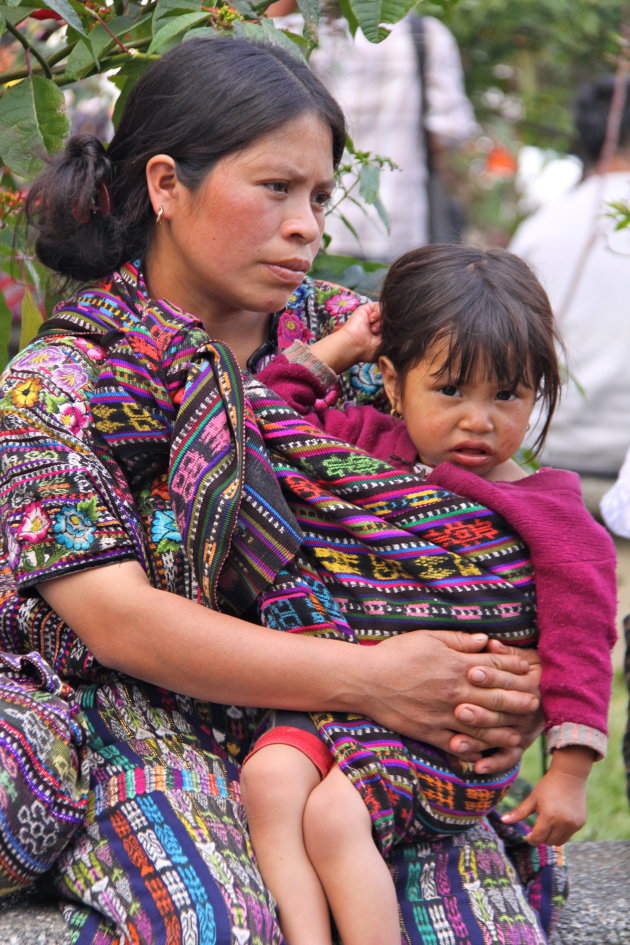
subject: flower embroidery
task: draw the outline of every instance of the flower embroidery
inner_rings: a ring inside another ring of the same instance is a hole
[[[86,373],[80,366],[66,360],[64,363],[54,369],[51,373],[51,380],[62,389],[73,393],[79,390],[87,384],[88,380]]]
[[[95,344],[89,340],[81,337],[76,337],[73,341],[74,345],[85,353],[91,361],[101,361],[105,356],[105,352],[103,348]]]
[[[17,534],[19,538],[32,544],[42,541],[47,535],[51,525],[51,521],[41,502],[33,502],[26,507],[23,520]]]
[[[52,365],[62,363],[64,359],[62,352],[52,346],[44,348],[40,348],[33,346],[29,346],[15,358],[12,364],[14,369],[19,370],[38,369],[42,367],[49,367]]]
[[[336,293],[324,303],[327,312],[334,316],[339,316],[339,323],[344,322],[349,314],[357,307],[360,302],[356,295],[343,291]]]
[[[96,530],[89,516],[83,510],[67,504],[55,517],[53,528],[57,541],[65,547],[72,550],[80,550],[90,548]]]
[[[281,316],[278,323],[277,332],[278,343],[281,351],[288,346],[296,339],[307,343],[312,340],[312,334],[299,316],[294,315],[289,311],[285,311]]]
[[[32,407],[37,403],[42,384],[40,378],[28,378],[18,383],[10,392],[11,399],[16,407],[21,408],[28,408]]]
[[[158,509],[154,515],[151,524],[151,538],[157,544],[163,541],[181,543],[181,537],[176,524],[174,512],[169,509],[162,510]]]
[[[69,432],[76,436],[80,435],[81,431],[88,426],[90,418],[87,410],[85,404],[81,402],[73,404],[64,404],[60,409],[58,416],[63,426],[67,428]]]

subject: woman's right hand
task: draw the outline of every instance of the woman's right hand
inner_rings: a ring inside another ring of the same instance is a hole
[[[393,637],[374,647],[359,647],[364,664],[363,678],[367,692],[360,711],[392,730],[467,758],[474,758],[486,748],[502,748],[501,769],[518,760],[522,750],[523,732],[534,728],[539,699],[539,674],[532,671],[528,658],[502,647],[500,652],[484,652],[490,639],[483,634],[423,630]]]

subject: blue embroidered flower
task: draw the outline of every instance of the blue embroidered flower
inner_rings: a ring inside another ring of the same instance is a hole
[[[162,541],[168,541],[180,544],[182,540],[175,521],[175,516],[173,511],[169,509],[162,510],[158,509],[154,515],[151,524],[151,536],[153,541],[157,544]]]
[[[53,525],[53,531],[58,542],[67,548],[73,550],[80,550],[89,548],[95,535],[95,528],[89,516],[83,511],[69,505],[63,508],[61,512],[55,514],[55,519]]]

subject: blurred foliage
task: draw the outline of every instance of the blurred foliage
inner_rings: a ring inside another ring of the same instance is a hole
[[[435,7],[433,13],[443,19],[455,35],[461,49],[467,89],[479,120],[485,125],[489,122],[506,122],[512,129],[519,142],[567,152],[572,145],[571,101],[579,84],[598,75],[615,72],[623,41],[624,14],[628,26],[629,0],[503,0],[461,0],[454,9]],[[421,9],[427,12],[427,4],[420,4]]]
[[[317,41],[319,16],[331,0],[297,0],[305,22],[302,36],[279,30],[265,14],[269,0],[61,0],[0,0],[0,57],[4,58],[0,91],[0,270],[0,364],[5,360],[10,320],[19,321],[20,292],[12,291],[17,283],[29,288],[22,301],[23,326],[35,324],[34,310],[49,310],[52,293],[48,278],[28,253],[23,237],[15,225],[21,195],[47,155],[59,150],[70,126],[68,111],[69,92],[80,98],[82,88],[108,74],[119,94],[113,121],[137,77],[169,48],[194,36],[234,35],[279,44],[306,58]],[[371,41],[382,41],[386,34],[382,24],[394,24],[412,8],[442,18],[455,34],[461,49],[468,90],[483,131],[467,153],[450,156],[443,171],[452,176],[458,199],[466,208],[474,238],[489,243],[505,243],[518,217],[518,197],[514,185],[515,156],[523,142],[564,151],[571,149],[570,101],[577,84],[597,73],[613,71],[619,57],[625,0],[450,0],[339,0],[339,7],[353,31],[359,27]],[[353,167],[354,179],[342,194],[345,200],[373,203],[386,222],[386,215],[378,201],[378,180],[385,158],[355,152],[350,141],[343,168]],[[371,294],[378,290],[379,268],[354,260],[337,260],[325,256],[318,258],[318,274],[346,282]],[[343,216],[343,203],[334,210]]]
[[[524,214],[515,171],[522,146],[532,145],[544,150],[546,159],[575,152],[571,103],[579,85],[600,75],[614,73],[627,42],[630,25],[630,4],[625,0],[461,0],[454,6],[418,3],[416,9],[442,19],[455,35],[461,51],[467,92],[474,107],[482,132],[465,154],[450,157],[457,170],[456,181],[457,193],[466,210],[470,226],[469,238],[490,245],[505,245]],[[510,172],[509,162],[494,160],[500,155],[512,157],[513,167]]]

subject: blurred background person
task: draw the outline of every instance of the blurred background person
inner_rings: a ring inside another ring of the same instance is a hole
[[[613,76],[603,76],[583,86],[575,99],[574,116],[578,153],[584,164],[583,180],[541,208],[519,226],[508,248],[531,263],[549,294],[567,350],[567,367],[571,377],[555,414],[541,458],[544,464],[563,467],[591,477],[616,477],[630,442],[630,307],[627,296],[630,279],[630,236],[627,230],[615,233],[615,221],[608,215],[610,202],[630,200],[630,106],[628,81],[620,119],[617,146],[608,160],[603,155],[614,87]]]
[[[456,241],[461,235],[464,215],[442,183],[437,170],[443,153],[462,146],[477,130],[472,106],[466,95],[459,51],[452,33],[438,19],[410,14],[393,26],[389,36],[379,44],[372,43],[358,30],[353,38],[336,2],[323,3],[319,34],[319,47],[311,54],[310,65],[340,103],[348,119],[349,134],[356,149],[386,156],[398,166],[382,168],[379,196],[390,222],[389,232],[373,206],[357,206],[348,198],[340,209],[352,229],[335,213],[328,216],[326,224],[331,253],[387,262],[406,251],[431,241]],[[267,8],[267,14],[276,18],[276,24],[300,32],[295,0],[281,0]],[[431,220],[429,199],[435,212]]]

